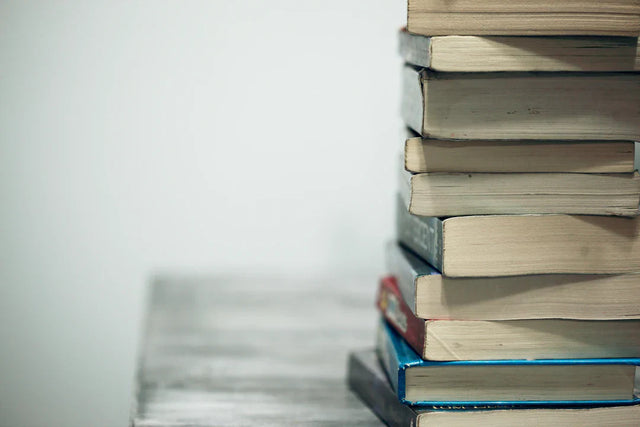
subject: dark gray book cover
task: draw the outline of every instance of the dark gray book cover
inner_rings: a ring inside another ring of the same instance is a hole
[[[401,30],[399,33],[399,52],[404,61],[411,64],[427,68],[431,66],[430,47],[431,41],[431,37],[412,34],[405,30]]]
[[[401,403],[389,383],[379,364],[374,350],[366,350],[351,353],[348,362],[348,385],[357,396],[384,422],[390,426],[415,426],[419,412]]]
[[[404,245],[426,260],[430,264],[441,272],[443,268],[442,239],[443,223],[441,218],[416,216],[409,213],[406,202],[400,194],[397,198],[396,220],[397,234],[398,240]]]
[[[422,80],[423,72],[416,68],[409,66],[405,66],[402,71],[402,86],[401,109],[401,116],[407,126],[419,134],[423,135],[423,128],[424,110],[423,97]]]
[[[387,272],[395,277],[400,291],[404,300],[415,315],[416,309],[416,281],[420,276],[435,275],[440,275],[440,272],[433,268],[405,247],[395,241],[387,242],[385,250],[385,259]]]

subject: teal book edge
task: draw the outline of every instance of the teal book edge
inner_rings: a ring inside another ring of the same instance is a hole
[[[467,366],[526,365],[530,366],[559,365],[627,365],[640,366],[640,358],[584,359],[496,360],[468,361],[450,361],[444,362],[423,360],[385,321],[381,320],[381,326],[378,331],[378,343],[377,350],[382,365],[388,376],[391,386],[396,392],[400,401],[405,404],[418,406],[441,407],[460,407],[464,408],[483,407],[584,407],[626,405],[640,404],[640,398],[635,395],[632,399],[616,400],[542,400],[528,401],[524,400],[508,401],[412,401],[405,398],[405,376],[407,368],[418,366]]]

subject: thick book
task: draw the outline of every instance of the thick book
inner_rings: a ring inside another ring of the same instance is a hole
[[[465,216],[444,218],[410,215],[402,198],[398,197],[396,218],[398,240],[433,266],[445,276],[456,277],[481,277],[568,273],[584,274],[640,273],[640,217],[631,218],[606,216],[564,215],[495,215]]]
[[[380,281],[377,299],[377,306],[386,320],[423,359],[438,361],[473,360],[536,359],[603,358],[640,357],[640,320],[568,320],[560,319],[504,320],[499,321],[423,319],[415,316],[403,298],[394,277],[386,277]]]
[[[424,137],[448,139],[472,139],[595,140],[640,140],[640,73],[545,73],[523,72],[493,73],[441,73],[406,66],[403,72],[402,114],[406,124]]]
[[[640,200],[640,175],[635,173],[621,174],[536,173],[484,173],[438,172],[413,174],[401,168],[401,190],[408,207],[409,212],[416,215],[442,217],[469,215],[514,214],[565,214],[637,216],[639,212]]]
[[[503,408],[464,408],[443,406],[428,408],[411,407],[400,402],[379,364],[374,350],[363,350],[350,353],[348,361],[347,379],[350,389],[386,424],[393,427],[404,427],[408,426],[423,427],[445,426],[452,427],[511,427],[515,425],[522,427],[556,426],[573,427],[627,427],[636,426],[640,417],[640,405],[630,405],[604,407],[515,409]]]
[[[410,32],[427,35],[589,35],[636,36],[640,35],[640,4],[635,0],[540,0],[536,1],[518,0],[408,0],[407,27]]]
[[[590,406],[606,404],[617,405],[639,403],[640,399],[634,394],[636,372],[640,359],[630,358],[596,359],[489,360],[459,361],[424,361],[386,322],[381,321],[378,332],[377,349],[380,359],[392,386],[401,402],[412,405],[465,405],[501,405],[520,406],[561,405]]]
[[[627,141],[509,141],[471,140],[448,140],[423,138],[410,131],[404,145],[404,169],[412,173],[543,173],[600,173],[611,174],[624,173],[631,174],[635,170],[634,159],[636,143]]]
[[[399,47],[400,53],[405,62],[437,71],[454,72],[550,71],[627,72],[640,70],[640,60],[637,37],[600,37],[584,36],[544,37],[480,36],[439,36],[431,37],[414,34],[402,29],[399,34]]]
[[[411,313],[422,319],[482,320],[570,319],[581,320],[613,320],[640,319],[640,273],[616,274],[554,274],[496,277],[446,277],[414,253],[395,242],[390,242],[386,247],[385,255],[387,272],[395,277],[399,290]]]

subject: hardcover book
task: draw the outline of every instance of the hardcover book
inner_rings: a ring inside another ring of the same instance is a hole
[[[386,425],[397,427],[404,427],[408,426],[425,427],[445,426],[450,427],[511,427],[515,425],[522,427],[556,426],[573,427],[628,427],[635,426],[640,418],[640,405],[603,407],[514,409],[504,408],[500,409],[488,407],[478,408],[466,408],[441,406],[428,408],[411,407],[400,402],[381,368],[373,349],[350,353],[347,372],[349,387]]]
[[[611,274],[640,272],[640,217],[631,218],[603,216],[557,215],[500,215],[468,216],[444,218],[416,216],[409,213],[403,200],[399,196],[396,215],[398,240],[433,266],[445,276],[456,277],[483,277],[562,273],[581,274]]]
[[[596,37],[592,36],[532,37],[458,35],[429,37],[410,33],[403,29],[399,34],[399,47],[400,53],[405,62],[437,71],[454,72],[550,71],[625,72],[640,70],[640,60],[637,37]]]
[[[539,0],[534,2],[523,0],[408,0],[407,28],[410,32],[427,35],[579,35],[639,36],[640,32],[640,4],[634,0],[609,0],[605,1],[589,0]]]
[[[444,276],[414,253],[395,242],[390,242],[386,247],[385,255],[387,272],[394,276],[403,300],[415,316],[424,319],[491,320],[547,319],[609,320],[640,319],[640,273],[618,274],[554,274],[496,277],[452,277]]]
[[[386,320],[422,359],[440,361],[473,360],[596,358],[640,357],[640,320],[598,321],[565,320],[559,319],[511,320],[502,321],[421,319],[415,316],[405,302],[393,277],[387,277],[381,280],[378,293],[377,306]]]
[[[402,114],[406,124],[424,137],[448,139],[541,140],[640,140],[640,73],[538,73],[522,72],[500,73],[440,73],[406,66],[403,73],[403,95]]]
[[[401,402],[412,405],[435,406],[505,405],[510,406],[560,406],[564,405],[581,406],[616,405],[634,404],[640,401],[634,394],[636,369],[640,359],[628,358],[600,359],[568,359],[453,361],[447,362],[425,361],[388,325],[382,320],[379,328],[377,349],[380,359],[392,386]]]

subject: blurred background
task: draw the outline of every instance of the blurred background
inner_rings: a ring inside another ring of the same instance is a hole
[[[383,241],[391,234],[396,155],[401,147],[398,116],[400,61],[396,53],[396,31],[405,19],[404,2],[384,0],[106,1],[5,1],[0,2],[0,346],[0,426],[120,426],[128,424],[146,288],[151,276],[166,273],[304,277],[360,276],[372,279],[363,292],[374,294],[376,276],[383,272]]]

